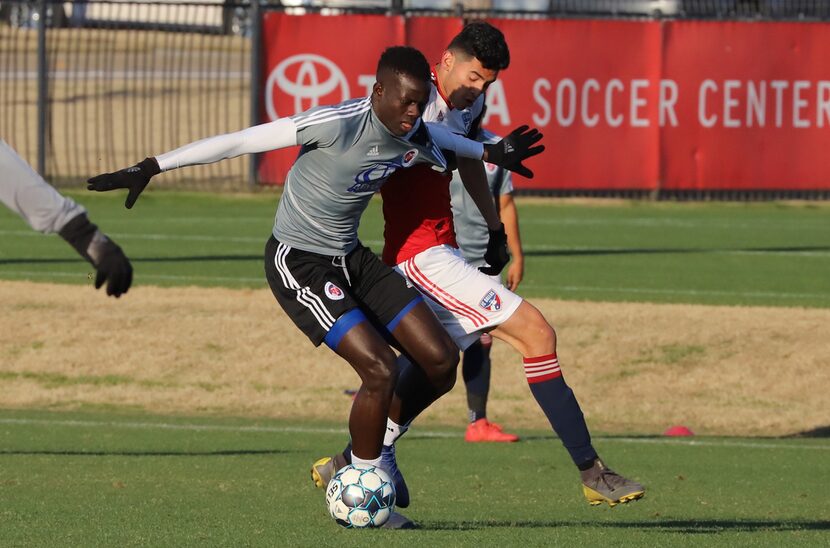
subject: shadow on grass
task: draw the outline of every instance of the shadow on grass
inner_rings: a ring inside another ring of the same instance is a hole
[[[246,254],[244,255],[210,255],[188,256],[154,257],[138,257],[130,255],[130,261],[134,263],[176,263],[199,262],[236,262],[259,261],[263,261],[263,255],[256,255]],[[69,258],[16,258],[0,259],[0,265],[31,265],[54,264],[65,264],[86,263],[81,257],[73,258]]]
[[[229,456],[274,455],[294,453],[299,451],[277,450],[236,450],[212,451],[91,451],[29,450],[0,450],[0,455],[19,456],[78,456],[91,457],[114,456],[139,457],[196,457]]]
[[[722,519],[704,519],[702,520],[668,520],[625,522],[570,521],[545,520],[535,521],[497,521],[499,520],[477,522],[469,521],[455,522],[425,521],[420,523],[420,530],[448,531],[479,530],[494,528],[558,528],[567,527],[623,529],[690,534],[708,534],[722,532],[778,532],[812,530],[824,531],[830,529],[830,521],[822,520],[744,520]]]
[[[787,247],[735,248],[664,248],[582,249],[546,250],[525,250],[525,256],[591,256],[614,255],[632,255],[643,254],[650,255],[673,254],[701,254],[734,252],[753,253],[779,253],[783,254],[809,252],[825,252],[830,251],[830,246],[791,246]],[[162,257],[148,257],[130,256],[131,261],[135,263],[177,263],[227,261],[263,261],[263,254],[224,254],[222,255],[189,255]],[[79,258],[14,258],[0,259],[0,265],[72,264],[85,261]]]
[[[810,430],[797,433],[787,436],[790,438],[825,438],[830,437],[830,426],[824,426],[822,427],[818,427]]]

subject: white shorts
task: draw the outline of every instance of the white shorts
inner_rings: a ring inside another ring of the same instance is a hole
[[[456,248],[446,245],[442,245],[428,249],[397,265],[396,270],[405,276],[408,281],[425,295],[430,306],[448,332],[462,351],[478,339],[481,333],[501,324],[511,317],[523,299],[505,287],[498,276],[488,276],[466,262]]]

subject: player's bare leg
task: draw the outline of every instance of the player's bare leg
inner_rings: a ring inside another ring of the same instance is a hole
[[[422,302],[411,309],[401,320],[392,333],[399,345],[418,362],[418,366],[409,366],[399,374],[408,376],[407,385],[415,402],[408,408],[421,409],[451,389],[455,382],[459,357],[457,347],[426,304]],[[401,400],[394,394],[397,412],[390,407],[388,422],[384,417],[384,435],[391,441],[382,443],[381,466],[389,472],[395,484],[398,506],[405,509],[409,504],[408,489],[396,462],[394,440],[400,434],[393,429],[399,428],[405,431],[407,422],[400,418]],[[345,465],[350,453],[358,454],[353,447],[347,447],[342,454],[320,459],[312,466],[312,479],[318,487],[324,487],[337,469],[338,463]]]
[[[641,498],[646,491],[642,485],[617,474],[602,463],[592,445],[589,432],[579,405],[571,389],[564,381],[556,354],[556,333],[539,310],[524,300],[514,314],[490,333],[494,336],[510,344],[523,355],[525,371],[532,393],[579,469],[583,485],[583,493],[591,505],[598,505],[604,502],[612,506]]]
[[[361,378],[362,384],[354,399],[349,421],[351,462],[367,462],[385,468],[393,478],[398,499],[402,493],[406,500],[404,506],[408,506],[408,490],[395,461],[393,447],[391,459],[381,457],[384,434],[386,427],[389,405],[398,373],[394,354],[386,342],[367,321],[350,328],[334,349],[338,354],[349,362]],[[320,487],[324,487],[336,471],[348,462],[344,453],[330,458],[318,460],[312,467],[312,480]],[[447,346],[443,340],[432,346],[426,344],[428,351],[421,356],[433,366],[447,368],[451,366],[455,348],[450,339]],[[429,326],[429,318],[424,319],[422,312],[414,314],[410,320],[402,319],[403,333],[407,333],[407,328],[413,329],[428,340],[431,335],[444,333],[436,321],[434,326]],[[394,513],[382,527],[394,529],[409,529],[418,526],[400,513]]]
[[[380,456],[390,402],[397,378],[397,369],[395,363],[395,355],[381,335],[367,322],[362,322],[349,330],[340,341],[335,352],[349,362],[361,378],[362,384],[353,402],[349,422],[353,454],[361,460],[372,461],[377,460]]]
[[[398,373],[406,379],[413,377],[418,379],[418,388],[431,399],[436,399],[451,390],[456,380],[456,372],[459,361],[459,353],[455,344],[425,303],[422,302],[407,314],[393,331],[392,335],[402,348],[418,365],[409,367]],[[409,504],[409,496],[408,489],[401,473],[397,466],[394,442],[408,425],[392,407],[400,408],[400,399],[395,393],[387,422],[382,457],[382,466],[392,474],[397,492],[397,505],[405,509]]]

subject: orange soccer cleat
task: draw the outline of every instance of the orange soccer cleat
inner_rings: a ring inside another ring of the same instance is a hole
[[[470,424],[466,430],[465,441],[470,442],[515,442],[519,440],[519,436],[503,432],[501,426],[495,423],[489,422],[485,417]]]

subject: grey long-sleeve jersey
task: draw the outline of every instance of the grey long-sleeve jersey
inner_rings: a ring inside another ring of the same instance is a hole
[[[429,164],[439,171],[446,170],[446,162],[440,148],[452,150],[461,157],[482,158],[482,145],[455,135],[444,129],[418,123],[408,135],[400,137],[392,134],[376,116],[369,97],[347,101],[333,106],[317,107],[302,113],[235,133],[202,140],[157,157],[160,168],[166,170],[189,165],[212,162],[246,153],[262,152],[299,144],[302,150],[288,174],[283,194],[275,218],[273,234],[281,242],[301,250],[331,256],[345,255],[356,247],[359,220],[369,201],[393,172],[421,163]]]
[[[87,211],[71,199],[61,195],[23,160],[6,142],[0,139],[0,201],[13,211],[21,216],[34,230],[46,233],[57,233],[72,219]]]

